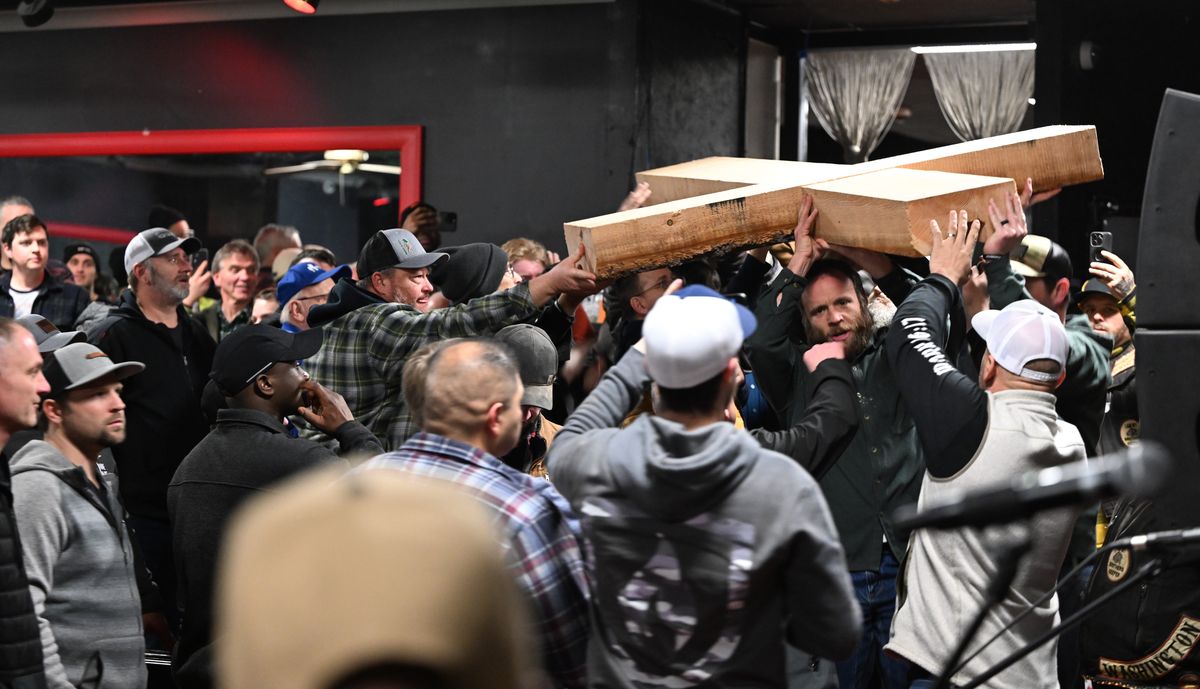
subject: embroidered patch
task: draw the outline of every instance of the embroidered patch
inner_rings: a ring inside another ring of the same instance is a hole
[[[1100,657],[1099,662],[1100,673],[1113,678],[1147,680],[1162,678],[1171,672],[1185,659],[1191,654],[1200,636],[1200,620],[1185,615],[1180,617],[1178,624],[1160,647],[1141,659],[1126,662]]]
[[[1130,560],[1129,550],[1125,549],[1117,549],[1110,553],[1107,563],[1106,570],[1106,575],[1111,582],[1118,582],[1126,576],[1129,570]]]
[[[89,360],[93,359],[102,358],[108,358],[107,354],[99,351],[95,351],[97,352],[92,352],[85,355],[85,359]]]
[[[1138,441],[1140,434],[1140,429],[1139,420],[1135,419],[1130,419],[1121,424],[1120,432],[1120,438],[1124,445],[1128,447],[1134,445]]]

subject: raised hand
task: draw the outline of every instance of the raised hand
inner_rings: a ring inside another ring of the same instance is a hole
[[[618,207],[618,212],[639,208],[648,200],[651,195],[651,191],[649,183],[645,182],[638,182],[635,188],[629,192]]]
[[[1134,274],[1127,264],[1117,255],[1105,250],[1100,253],[1111,263],[1099,262],[1090,263],[1089,272],[1094,276],[1104,281],[1118,301],[1122,301],[1130,295],[1135,289]]]
[[[805,365],[809,371],[814,371],[820,363],[828,359],[845,359],[845,347],[843,342],[834,341],[831,341],[811,346],[802,357]]]
[[[814,207],[811,195],[805,194],[802,198],[798,214],[798,221],[794,229],[795,249],[792,259],[788,262],[788,269],[797,276],[802,276],[806,275],[811,264],[816,261],[822,252],[830,248],[826,241],[812,236],[812,231],[818,212]]]
[[[936,220],[931,220],[932,251],[930,257],[930,273],[942,275],[961,287],[970,275],[971,259],[981,226],[978,220],[968,222],[967,210],[950,211],[948,222],[948,230],[944,237]]]
[[[542,306],[560,294],[588,295],[597,292],[599,288],[594,274],[579,267],[585,253],[585,247],[581,242],[575,253],[563,260],[541,275],[529,281],[529,288],[532,299],[537,306]]]
[[[1061,187],[1034,194],[1032,178],[1027,178],[1023,189],[1020,195],[1020,199],[1022,208],[1027,209],[1036,204],[1054,197],[1062,191]]]
[[[183,303],[186,308],[190,308],[202,297],[206,294],[211,284],[212,273],[208,269],[209,261],[205,260],[200,263],[189,278],[189,292]]]
[[[1008,255],[1019,245],[1028,232],[1020,197],[1015,193],[1006,196],[1001,208],[993,199],[989,199],[988,206],[989,219],[992,225],[993,233],[985,242],[983,250],[985,254]]]
[[[310,380],[302,384],[301,388],[305,395],[305,405],[298,408],[297,412],[308,422],[325,433],[331,434],[346,422],[354,420],[353,414],[342,396],[338,393],[314,381]]]

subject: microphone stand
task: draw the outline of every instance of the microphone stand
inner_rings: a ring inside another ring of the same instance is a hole
[[[1127,579],[1078,610],[1068,618],[1002,660],[992,668],[960,689],[975,689],[1005,670],[1050,639],[1059,635],[1065,631],[1076,626],[1097,609],[1116,596],[1143,580],[1157,575],[1164,570],[1162,558],[1153,558]]]
[[[989,612],[1004,599],[1017,574],[1018,567],[1021,559],[1032,548],[1032,541],[1028,529],[1024,529],[1018,538],[1011,542],[998,546],[996,556],[997,568],[986,589],[984,602],[939,674],[934,689],[949,689],[951,679],[968,647],[978,633]]]

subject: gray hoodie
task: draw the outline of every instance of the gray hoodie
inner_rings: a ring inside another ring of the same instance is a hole
[[[837,658],[848,656],[859,638],[861,620],[840,542],[822,493],[814,479],[788,457],[762,448],[749,434],[725,422],[691,430],[665,419],[644,414],[625,429],[614,428],[639,399],[646,379],[643,355],[631,349],[561,429],[549,453],[549,473],[556,487],[571,502],[582,522],[592,609],[592,631],[588,662],[590,687],[784,686],[784,640],[815,655]]]
[[[106,490],[102,492],[90,485],[82,468],[71,463],[53,446],[41,440],[29,442],[12,460],[12,492],[31,596],[40,627],[47,683],[50,688],[93,687],[108,689],[143,689],[146,685],[141,605],[136,582],[133,553],[122,517],[114,475],[105,475]]]

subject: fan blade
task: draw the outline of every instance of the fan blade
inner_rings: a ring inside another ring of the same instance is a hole
[[[401,167],[399,166],[388,165],[368,163],[362,163],[357,166],[357,170],[382,174],[401,175]]]
[[[323,169],[337,169],[340,164],[333,161],[323,161],[313,161],[295,165],[270,168],[263,170],[263,174],[268,175],[288,174]]]

